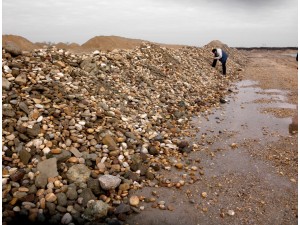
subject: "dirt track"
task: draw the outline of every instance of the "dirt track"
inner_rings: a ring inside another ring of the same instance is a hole
[[[149,187],[135,192],[135,194],[148,198],[152,197],[165,202],[165,210],[158,209],[156,204],[143,202],[145,210],[139,214],[131,215],[127,221],[128,224],[154,225],[159,224],[183,224],[187,225],[206,224],[297,224],[298,218],[297,206],[298,194],[297,180],[298,174],[298,152],[297,114],[298,94],[297,63],[294,56],[295,52],[264,51],[247,52],[250,61],[243,73],[243,80],[232,86],[228,96],[228,102],[218,109],[193,119],[194,124],[198,131],[193,141],[202,147],[200,151],[191,153],[181,161],[199,169],[194,171],[189,169],[167,171],[163,172],[164,176],[173,182],[183,180],[187,183],[182,188],[161,188]]]

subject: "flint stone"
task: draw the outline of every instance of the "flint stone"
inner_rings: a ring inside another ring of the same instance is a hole
[[[12,73],[12,71],[9,66],[5,65],[3,67],[4,72],[7,73]]]
[[[45,188],[45,187],[47,184],[48,183],[48,179],[46,175],[44,174],[40,174],[36,177],[35,182],[35,186],[38,188]]]
[[[38,191],[37,190],[36,184],[35,186],[34,184],[30,186],[29,189],[28,194],[34,194]]]
[[[80,158],[82,155],[82,153],[78,151],[78,149],[74,147],[71,147],[70,150],[74,155],[75,157]]]
[[[87,207],[84,212],[82,216],[83,218],[88,220],[90,221],[94,221],[107,216],[108,208],[109,210],[109,205],[101,200],[91,200],[87,203]]]
[[[159,150],[154,146],[150,146],[148,150],[149,154],[154,155],[158,155],[159,154]]]
[[[102,175],[104,176],[100,176],[99,179],[100,184],[101,188],[105,190],[109,190],[117,188],[120,184],[121,183],[121,179],[118,177],[111,175]]]
[[[121,203],[120,205],[116,207],[114,212],[116,215],[121,214],[127,213],[130,212],[131,208],[128,204]]]
[[[20,85],[25,85],[27,83],[27,79],[26,74],[21,74],[17,76],[15,80],[16,83]]]
[[[180,142],[176,145],[180,148],[184,148],[189,146],[189,145],[188,141],[182,141]]]
[[[82,164],[79,164],[72,166],[68,171],[66,175],[67,175],[68,179],[72,181],[72,182],[81,183],[86,183],[86,182],[90,176],[91,171],[90,170],[89,168]]]
[[[48,210],[50,215],[55,215],[57,213],[55,209],[56,207],[56,205],[52,202],[46,202],[46,206]]]
[[[15,182],[19,181],[19,180],[23,179],[24,175],[26,174],[25,170],[21,169],[21,170],[16,171],[14,174],[10,175],[10,179]]]
[[[132,139],[137,140],[137,137],[131,132],[125,132],[125,136]]]
[[[24,150],[21,150],[19,153],[19,155],[20,159],[23,164],[27,165],[31,157],[31,155],[28,151]]]
[[[79,197],[83,198],[82,204],[85,208],[86,207],[88,202],[91,200],[95,200],[97,199],[90,188],[85,188],[79,196]]]
[[[40,132],[40,125],[38,124],[34,124],[32,128],[27,128],[26,130],[26,134],[27,132],[28,136],[33,138],[37,136],[38,136],[38,135]]]
[[[66,213],[67,212],[67,208],[59,205],[57,205],[56,208],[56,210],[62,213]]]
[[[68,190],[66,193],[67,198],[71,200],[73,200],[77,199],[78,196],[75,185],[74,187],[70,186],[69,185]]]
[[[37,166],[37,170],[40,171],[40,174],[44,174],[48,177],[47,178],[51,177],[55,177],[58,176],[57,165],[57,159],[55,158],[52,158],[39,162]]]
[[[3,105],[2,106],[2,114],[5,116],[11,117],[15,117],[16,114],[13,108],[10,104],[5,104]]]
[[[15,67],[16,68],[12,68],[12,75],[14,76],[18,76],[20,73],[20,69]]]
[[[56,193],[58,205],[62,206],[66,206],[67,204],[67,197],[65,193],[58,193],[57,195]]]
[[[130,166],[130,168],[132,171],[136,171],[139,170],[142,164],[142,160],[140,156],[140,155],[135,154],[135,155],[132,156],[132,162]]]
[[[11,82],[9,82],[6,78],[2,77],[2,88],[3,90],[7,90],[7,91],[11,89]]]
[[[158,141],[162,143],[164,140],[164,138],[162,134],[158,134],[158,135],[154,137],[154,141]]]
[[[43,213],[38,213],[37,216],[37,223],[40,224],[44,224],[44,223],[46,219],[46,218]]]
[[[59,154],[54,154],[53,157],[57,159],[58,162],[63,162],[67,160],[71,157],[71,153],[70,152],[66,150],[61,150],[63,151]]]
[[[190,153],[192,151],[192,147],[190,146],[186,146],[188,147],[180,148],[179,151],[183,153],[185,152],[186,153]]]
[[[72,219],[72,217],[70,213],[66,213],[66,215],[65,213],[61,220],[62,225],[63,224],[67,224],[71,223]]]
[[[136,173],[133,172],[129,170],[130,171],[128,171],[124,174],[124,178],[134,181],[139,181],[140,180],[140,176]]]
[[[30,112],[28,106],[25,104],[27,103],[21,102],[20,101],[19,108],[23,111],[24,111],[28,116]]]
[[[106,134],[103,139],[102,141],[104,145],[107,145],[109,150],[115,150],[117,149],[117,145],[113,138],[110,136],[112,135]]]
[[[87,185],[89,189],[90,188],[95,195],[100,195],[102,193],[99,182],[97,179],[89,178]]]
[[[81,62],[80,66],[81,68],[82,69],[89,73],[95,70],[96,71],[98,71],[97,64],[93,62],[92,63],[93,59],[92,58],[88,58]]]

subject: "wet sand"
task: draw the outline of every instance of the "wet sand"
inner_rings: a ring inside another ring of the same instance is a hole
[[[143,202],[144,210],[139,214],[130,215],[126,223],[131,224],[151,225],[162,224],[240,224],[296,224],[298,220],[297,206],[298,196],[297,178],[298,174],[298,149],[297,116],[298,95],[297,62],[293,56],[294,52],[264,51],[247,52],[249,62],[243,73],[243,79],[230,87],[225,103],[221,107],[197,116],[193,120],[193,124],[196,130],[195,136],[189,139],[201,147],[199,151],[192,152],[182,159],[185,163],[198,169],[194,171],[181,169],[173,169],[169,171],[162,171],[163,175],[172,182],[179,182],[185,179],[185,185],[179,188],[161,188],[149,187],[130,193],[148,198],[155,197],[159,201],[165,201],[165,209],[154,208],[153,203]]]

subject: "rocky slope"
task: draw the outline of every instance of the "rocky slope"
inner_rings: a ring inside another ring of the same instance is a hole
[[[48,222],[54,224],[86,224],[95,221],[111,224],[122,224],[126,214],[139,211],[139,197],[130,195],[130,190],[149,185],[166,185],[158,172],[175,166],[171,158],[180,157],[200,147],[185,140],[191,129],[189,122],[192,116],[218,106],[228,90],[226,85],[239,78],[239,73],[245,63],[245,58],[236,50],[222,44],[230,56],[227,64],[228,74],[226,78],[221,75],[221,65],[216,69],[211,67],[212,57],[211,48],[217,46],[215,41],[201,48],[187,47],[171,49],[145,42],[135,49],[129,50],[119,49],[108,52],[96,51],[90,54],[73,54],[65,50],[53,48],[23,52],[15,46],[4,46],[2,53],[2,132],[3,220],[5,225],[15,222],[14,218],[36,222]],[[171,189],[173,184],[167,183]]]

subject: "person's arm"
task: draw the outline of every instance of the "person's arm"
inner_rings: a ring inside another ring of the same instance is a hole
[[[222,50],[218,48],[217,51],[217,55],[219,55],[214,58],[215,59],[221,59],[222,57]]]

